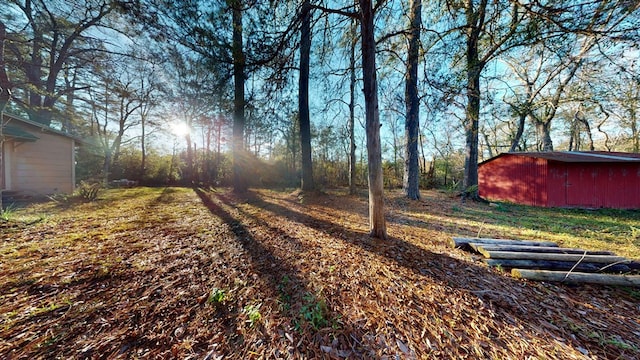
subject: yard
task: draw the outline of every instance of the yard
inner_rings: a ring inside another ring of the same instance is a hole
[[[92,358],[208,359],[285,358],[409,358],[580,359],[587,358],[640,359],[640,289],[586,285],[574,286],[517,280],[499,269],[488,268],[467,252],[449,247],[451,236],[514,238],[554,240],[563,246],[610,250],[635,259],[640,258],[640,211],[534,209],[520,206],[470,203],[443,192],[425,191],[420,202],[405,201],[399,192],[388,193],[386,205],[390,239],[385,242],[367,237],[367,196],[349,196],[340,191],[309,195],[290,191],[254,190],[240,199],[226,189],[140,188],[108,190],[92,203],[47,202],[12,211],[8,220],[0,220],[0,357],[11,359]]]

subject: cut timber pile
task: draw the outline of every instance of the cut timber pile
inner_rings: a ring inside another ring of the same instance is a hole
[[[555,281],[575,283],[588,283],[609,285],[640,286],[640,275],[636,275],[640,269],[640,263],[617,255],[609,251],[591,251],[573,248],[561,248],[555,242],[500,239],[474,238],[453,238],[452,246],[479,253],[484,256],[483,261],[489,266],[513,269],[511,272],[514,277],[542,281]]]

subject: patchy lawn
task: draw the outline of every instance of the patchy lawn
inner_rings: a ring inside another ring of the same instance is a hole
[[[0,223],[0,357],[9,359],[92,358],[235,358],[413,358],[576,359],[591,358],[640,359],[640,289],[593,286],[570,286],[520,281],[480,263],[473,255],[448,247],[452,235],[555,240],[562,245],[596,249],[607,248],[625,256],[638,258],[640,241],[640,212],[547,210],[505,205],[470,204],[437,192],[423,192],[423,201],[405,201],[398,192],[388,195],[389,241],[368,238],[366,196],[348,196],[338,192],[312,196],[256,189],[241,199],[226,190],[158,189],[138,188],[108,191],[96,202],[69,206],[53,203],[39,204],[15,212],[13,221]]]

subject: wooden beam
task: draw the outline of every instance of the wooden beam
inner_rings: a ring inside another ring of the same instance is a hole
[[[629,286],[636,287],[640,287],[640,275],[624,275],[602,274],[598,274],[575,272],[570,273],[561,271],[536,270],[516,269],[512,269],[511,273],[513,277],[532,280],[556,282],[577,283],[585,283],[607,285]]]
[[[608,251],[590,251],[574,248],[551,247],[543,246],[508,245],[510,244],[502,245],[470,243],[468,244],[476,251],[482,254],[485,251],[506,251],[517,252],[548,253],[571,254],[583,254],[586,252],[587,255],[615,255],[615,253]]]
[[[534,246],[555,247],[559,246],[554,242],[542,241],[520,240],[501,239],[479,238],[465,238],[453,237],[451,243],[453,247],[468,247],[470,243],[482,244],[505,245],[515,245]]]
[[[506,268],[510,269],[514,268],[535,269],[542,269],[558,271],[563,271],[573,270],[581,272],[585,272],[594,273],[598,272],[619,273],[623,273],[631,271],[630,267],[624,264],[620,264],[609,266],[605,264],[588,263],[582,262],[576,265],[576,262],[539,260],[521,260],[499,259],[487,259],[483,261],[489,266]]]
[[[533,260],[548,260],[559,261],[582,262],[601,263],[605,264],[622,263],[628,263],[631,261],[621,256],[601,255],[564,254],[541,253],[521,252],[495,251],[487,251],[483,254],[486,258],[497,259],[510,259]]]

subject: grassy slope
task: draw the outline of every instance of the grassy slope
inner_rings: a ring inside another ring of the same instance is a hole
[[[33,224],[0,227],[0,354],[17,358],[86,357],[201,358],[208,354],[233,358],[342,357],[364,358],[390,356],[429,358],[606,358],[640,358],[640,294],[637,290],[590,286],[573,287],[519,281],[477,262],[470,254],[449,247],[450,236],[476,236],[554,240],[565,246],[611,250],[628,257],[640,258],[639,212],[536,209],[511,205],[491,206],[460,202],[441,193],[425,192],[421,202],[409,202],[394,192],[387,201],[390,239],[386,242],[367,238],[366,199],[335,193],[305,197],[269,191],[256,191],[241,199],[227,193],[174,188],[166,189],[137,188],[107,191],[98,202],[71,206],[47,203],[16,211],[13,218],[29,222],[43,219]]]

